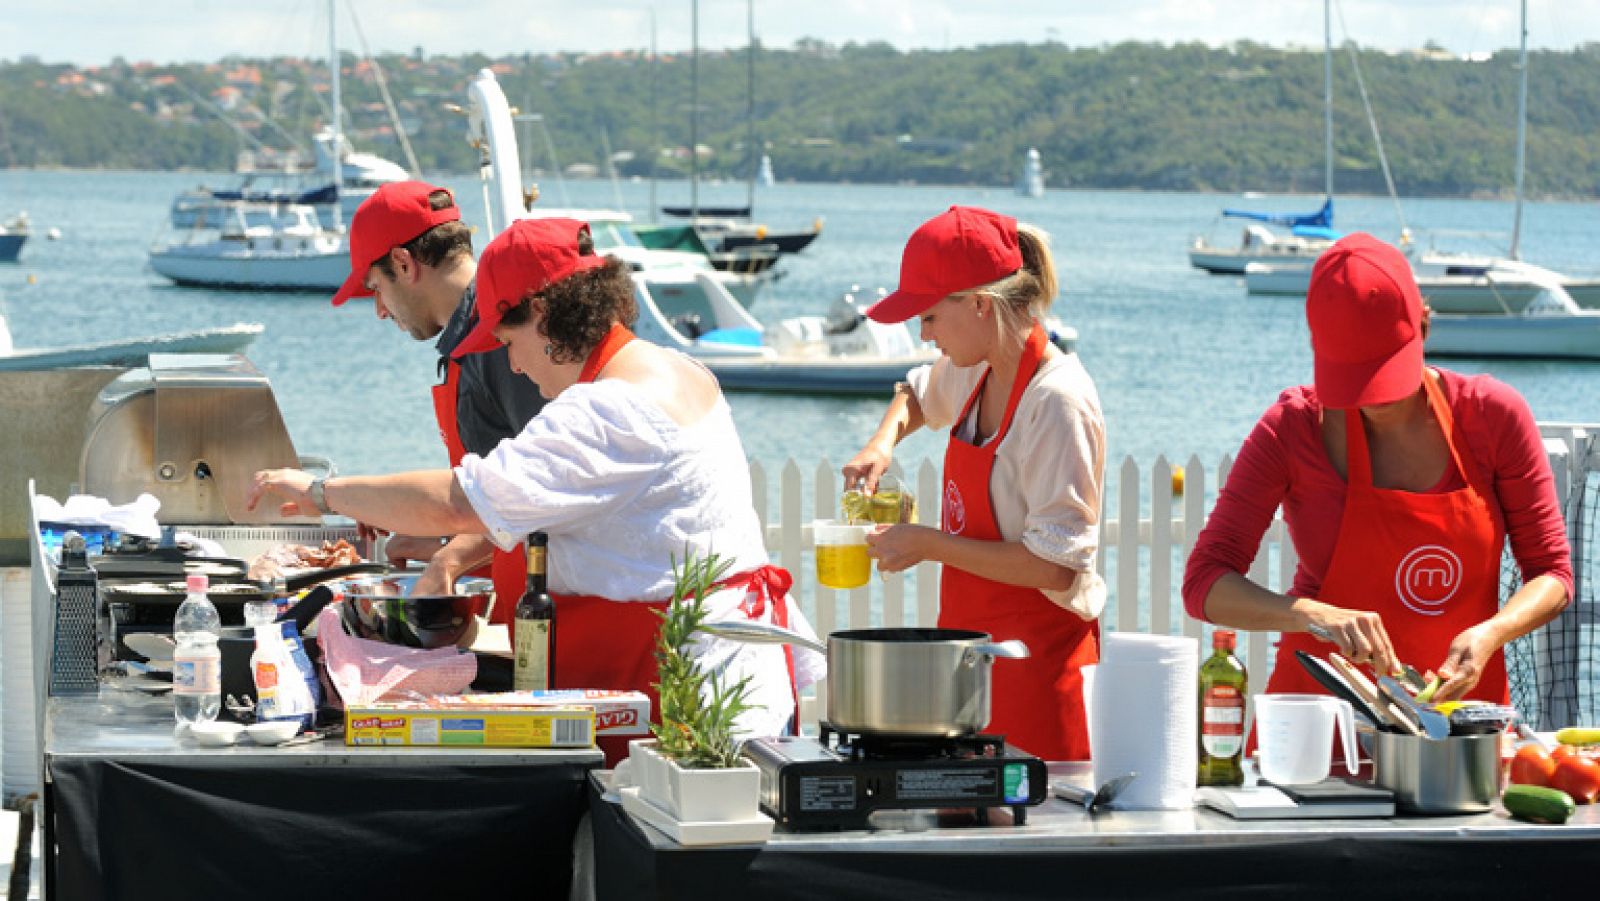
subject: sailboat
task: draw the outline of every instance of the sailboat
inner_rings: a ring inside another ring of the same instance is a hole
[[[1221,218],[1247,220],[1255,223],[1245,227],[1239,244],[1231,247],[1213,244],[1204,236],[1195,237],[1189,249],[1190,265],[1214,274],[1244,274],[1250,263],[1299,264],[1306,268],[1341,235],[1333,229],[1333,175],[1331,3],[1324,0],[1325,45],[1324,62],[1325,202],[1319,210],[1300,214],[1280,214],[1238,209],[1223,209]],[[1268,224],[1289,230],[1287,234],[1269,229]]]
[[[217,288],[330,292],[337,289],[349,271],[348,246],[339,202],[330,204],[333,228],[323,228],[312,205],[232,199],[221,203],[212,213],[221,221],[200,220],[194,230],[152,248],[148,257],[153,270],[180,285]],[[344,147],[340,118],[341,102],[336,3],[328,0],[331,129],[330,148]],[[343,166],[331,165],[333,199],[343,195]]]
[[[823,228],[823,219],[818,217],[809,228],[781,231],[751,221],[754,203],[754,193],[758,172],[755,166],[757,148],[754,129],[754,71],[755,49],[753,26],[753,0],[747,0],[747,156],[749,160],[747,200],[745,206],[704,206],[699,203],[698,153],[694,151],[698,144],[698,0],[692,3],[692,27],[690,133],[690,204],[686,206],[668,205],[660,209],[665,215],[688,220],[688,226],[695,230],[704,246],[712,253],[728,253],[768,247],[780,254],[799,253],[819,237]],[[647,243],[676,240],[667,235],[644,237]],[[764,253],[764,249],[748,252]]]

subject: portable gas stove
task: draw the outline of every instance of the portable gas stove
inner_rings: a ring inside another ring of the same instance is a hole
[[[1010,807],[1015,826],[1026,823],[1026,807],[1042,803],[1048,795],[1048,774],[1044,761],[1007,746],[1002,736],[976,734],[952,738],[932,738],[841,734],[823,723],[819,740],[805,737],[766,737],[745,742],[743,754],[761,770],[761,807],[780,824],[794,830],[866,827],[869,815],[876,810],[973,809],[980,824],[987,824],[989,807]]]

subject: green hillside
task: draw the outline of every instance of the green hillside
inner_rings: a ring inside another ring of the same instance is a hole
[[[798,180],[1002,184],[1011,180],[1027,146],[1040,148],[1053,186],[1239,191],[1317,191],[1322,181],[1322,56],[1243,43],[1224,48],[1136,44],[1074,49],[1051,43],[903,53],[883,44],[831,46],[806,40],[793,47],[758,53],[754,132],[780,177]],[[83,70],[31,61],[0,63],[0,165],[141,168],[229,168],[246,141],[237,129],[275,147],[287,143],[264,119],[303,137],[325,118],[326,75],[316,61],[232,59],[208,66],[115,65]],[[445,104],[465,102],[465,84],[477,69],[493,64],[513,105],[543,115],[561,164],[601,167],[607,138],[624,175],[688,171],[690,60],[681,54],[653,63],[641,53],[593,56],[452,57],[388,56],[378,60],[426,173],[469,171],[477,160],[463,140],[464,124]],[[1409,195],[1507,193],[1511,188],[1515,127],[1516,68],[1513,50],[1481,62],[1363,51],[1360,63],[1401,193]],[[1569,51],[1532,54],[1528,190],[1535,195],[1595,196],[1600,181],[1600,44]],[[738,178],[747,172],[746,59],[742,52],[703,54],[699,62],[701,169]],[[1341,52],[1335,66],[1337,185],[1340,192],[1381,192],[1382,180],[1349,58]],[[359,148],[402,159],[370,65],[346,55],[344,86],[348,125]],[[542,136],[529,135],[523,152],[533,166],[549,167]],[[207,105],[231,106],[226,125]]]

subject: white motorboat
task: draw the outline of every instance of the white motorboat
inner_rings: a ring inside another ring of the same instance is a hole
[[[906,323],[887,325],[866,318],[853,293],[838,298],[827,316],[792,317],[769,327],[758,322],[716,282],[700,272],[702,292],[710,301],[710,319],[694,315],[668,316],[642,281],[636,280],[635,295],[641,311],[634,330],[643,338],[693,355],[714,372],[725,389],[818,393],[886,393],[915,366],[938,359],[938,351],[916,340]]]
[[[149,257],[152,270],[180,285],[216,288],[335,292],[350,270],[346,235],[321,228],[312,207],[233,201],[220,208],[226,219],[215,227],[196,228],[152,248]]]
[[[1408,254],[1421,294],[1436,313],[1469,315],[1476,314],[1502,315],[1520,312],[1544,290],[1544,285],[1552,280],[1560,284],[1581,309],[1600,309],[1600,280],[1570,278],[1551,270],[1521,261],[1503,258],[1429,252],[1421,255]],[[1304,296],[1308,289],[1313,261],[1280,264],[1250,263],[1244,273],[1247,293],[1259,295]]]
[[[5,317],[0,314],[0,371],[38,370],[90,366],[145,366],[151,353],[234,353],[244,351],[265,328],[259,323],[240,323],[230,326],[63,347],[17,349],[12,346],[12,339]]]
[[[1444,357],[1560,359],[1600,359],[1600,310],[1582,309],[1559,283],[1552,282],[1542,286],[1536,297],[1519,312],[1512,314],[1434,314],[1424,350],[1429,356]]]

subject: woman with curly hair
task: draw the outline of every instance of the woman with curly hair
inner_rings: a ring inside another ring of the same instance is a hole
[[[707,600],[711,619],[749,618],[812,633],[796,605],[788,603],[789,574],[770,565],[745,472],[746,457],[715,376],[690,357],[636,338],[629,329],[637,314],[628,266],[615,258],[595,256],[587,225],[569,218],[519,220],[487,246],[478,265],[476,326],[455,351],[457,356],[507,347],[512,369],[536,382],[551,403],[518,434],[483,456],[467,454],[453,470],[317,479],[296,469],[257,472],[249,506],[272,496],[287,513],[338,513],[381,528],[420,524],[444,534],[481,533],[507,549],[535,530],[549,534],[549,587],[558,609],[554,654],[556,687],[639,690],[654,698],[656,615],[673,592],[672,561],[714,553],[731,563],[730,574]],[[808,651],[743,644],[706,637],[696,649],[703,664],[730,681],[751,676],[752,708],[739,722],[749,734],[779,734],[795,713],[795,692],[822,675],[822,658]]]

